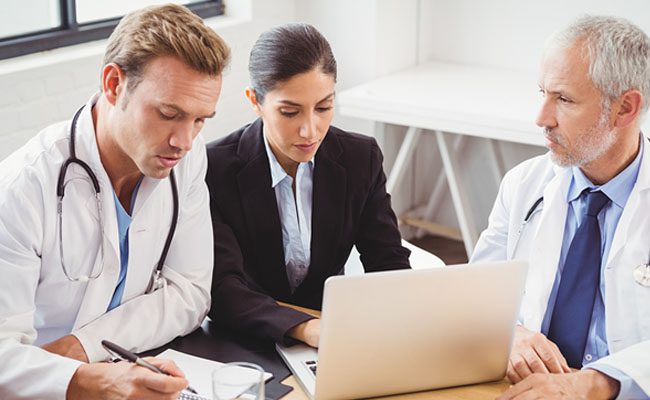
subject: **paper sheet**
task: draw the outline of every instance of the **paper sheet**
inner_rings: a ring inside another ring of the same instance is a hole
[[[173,360],[184,373],[191,386],[202,396],[211,399],[212,397],[212,372],[225,364],[223,363],[198,357],[170,349],[169,348],[155,357]],[[272,373],[264,372],[264,380],[267,381],[272,377]],[[246,368],[241,368],[243,374],[248,374],[250,370]]]

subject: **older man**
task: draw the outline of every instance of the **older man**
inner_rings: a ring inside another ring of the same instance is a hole
[[[212,267],[212,238],[207,189],[204,182],[207,163],[203,140],[197,136],[206,118],[213,116],[220,92],[222,70],[228,61],[229,51],[223,40],[198,17],[182,6],[168,5],[140,10],[124,17],[108,41],[100,82],[100,90],[68,121],[48,127],[0,164],[0,364],[0,399],[103,399],[148,398],[175,399],[188,382],[171,362],[151,361],[174,376],[160,375],[130,363],[101,363],[108,355],[100,343],[105,338],[132,350],[141,351],[162,345],[177,336],[191,332],[202,322],[209,308]]]
[[[625,20],[607,17],[584,17],[553,37],[544,54],[538,82],[543,102],[536,122],[544,131],[548,153],[524,162],[509,172],[503,181],[486,230],[482,233],[471,262],[510,259],[527,259],[531,265],[507,376],[516,384],[503,394],[502,399],[560,398],[574,399],[646,398],[650,392],[650,279],[645,279],[650,248],[650,156],[644,154],[647,141],[640,131],[640,121],[647,110],[650,97],[650,39],[642,30]],[[572,373],[569,367],[581,370]]]

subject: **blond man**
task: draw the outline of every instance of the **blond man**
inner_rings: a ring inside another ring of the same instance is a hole
[[[188,383],[173,363],[152,359],[153,363],[172,375],[167,377],[127,363],[101,363],[109,357],[100,342],[107,339],[135,352],[157,347],[198,327],[208,311],[212,264],[212,239],[207,190],[205,186],[206,159],[203,141],[198,134],[207,118],[213,117],[221,87],[221,74],[229,59],[229,50],[219,36],[184,7],[171,5],[142,9],[124,17],[109,39],[101,73],[100,90],[77,112],[72,120],[48,127],[1,163],[0,183],[0,398],[77,399],[176,398]]]

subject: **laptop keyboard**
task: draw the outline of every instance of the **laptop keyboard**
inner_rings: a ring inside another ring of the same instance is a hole
[[[308,361],[303,361],[304,364],[311,373],[315,376],[316,376],[317,366],[317,360],[306,360]]]

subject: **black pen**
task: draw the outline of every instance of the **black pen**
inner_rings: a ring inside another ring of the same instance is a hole
[[[104,348],[111,354],[120,358],[127,361],[131,362],[148,369],[153,372],[166,375],[171,376],[170,374],[150,363],[131,352],[116,344],[106,340],[102,340],[101,343]],[[197,394],[197,391],[190,386],[185,389],[193,394]]]

